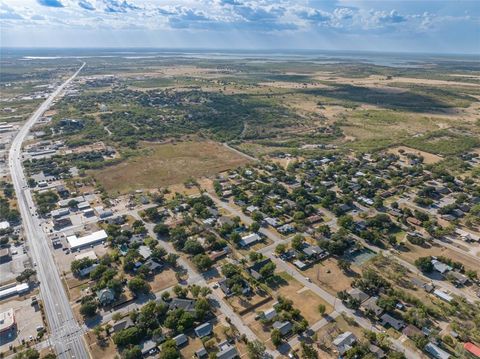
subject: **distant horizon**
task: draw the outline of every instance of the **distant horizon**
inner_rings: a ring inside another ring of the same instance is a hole
[[[321,52],[330,53],[375,54],[390,55],[402,55],[453,56],[480,56],[480,50],[477,52],[433,52],[411,51],[382,51],[372,50],[350,49],[332,49],[286,48],[232,48],[198,47],[175,47],[121,46],[123,47],[105,45],[107,46],[87,46],[83,47],[79,46],[71,47],[49,46],[0,46],[0,51],[7,50],[57,50],[61,51],[76,50],[125,50],[140,51],[144,50],[181,52],[190,51],[207,51],[230,52],[245,52],[254,53],[265,52],[270,53],[275,52],[296,53],[323,53]]]

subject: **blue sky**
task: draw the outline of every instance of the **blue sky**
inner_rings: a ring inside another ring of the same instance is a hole
[[[377,1],[351,0],[108,0],[0,0],[1,36],[1,46],[37,47],[152,47],[185,48],[260,49],[297,49],[352,50],[449,53],[480,53],[480,1],[442,1],[438,0],[408,1],[385,0]]]

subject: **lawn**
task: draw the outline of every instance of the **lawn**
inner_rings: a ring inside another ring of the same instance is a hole
[[[141,144],[146,154],[129,158],[122,163],[99,170],[91,171],[91,175],[104,187],[106,191],[112,194],[126,193],[138,189],[152,189],[182,183],[190,178],[196,178],[213,175],[245,164],[249,161],[239,154],[228,149],[217,142],[203,141],[187,141],[178,143],[160,144]]]

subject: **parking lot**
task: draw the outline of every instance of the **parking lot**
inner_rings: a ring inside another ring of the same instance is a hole
[[[26,268],[31,267],[31,264],[28,255],[25,253],[23,245],[19,246],[14,246],[10,247],[11,259],[7,261],[3,261],[0,265],[0,284],[3,284],[15,281],[15,278]]]
[[[42,319],[41,311],[38,305],[32,305],[31,296],[25,297],[21,297],[16,299],[12,299],[8,301],[2,301],[0,304],[0,313],[13,308],[16,321],[16,327],[10,331],[5,333],[0,336],[0,352],[4,352],[8,350],[10,345],[17,346],[22,344],[22,340],[29,341],[37,337],[37,328],[44,325]]]

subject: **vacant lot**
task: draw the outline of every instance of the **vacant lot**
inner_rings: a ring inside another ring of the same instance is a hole
[[[285,282],[276,288],[276,293],[293,301],[293,305],[300,310],[303,317],[311,324],[313,324],[323,318],[318,309],[319,305],[321,304],[325,305],[325,313],[330,313],[333,308],[328,303],[324,301],[316,294],[309,289],[305,287],[291,276],[285,272],[282,272],[277,275],[282,278]]]
[[[186,179],[208,176],[245,164],[248,160],[242,156],[226,148],[219,143],[206,141],[190,141],[174,144],[144,144],[145,155],[131,158],[121,163],[92,173],[96,180],[100,182],[109,193],[124,193],[135,189],[156,188],[184,182]]]
[[[344,290],[349,289],[354,278],[354,276],[347,276],[338,268],[337,261],[334,259],[330,258],[323,261],[304,271],[304,274],[312,280],[316,284],[324,289],[334,295],[338,292]],[[354,270],[354,266],[352,266],[352,270]]]
[[[424,163],[427,164],[434,164],[442,160],[442,157],[439,156],[431,153],[415,149],[410,148],[405,146],[400,146],[393,148],[389,149],[388,153],[389,152],[396,155],[400,156],[401,160],[405,162],[407,162],[408,158],[407,157],[408,154],[413,154],[418,156],[422,156],[424,159]]]

